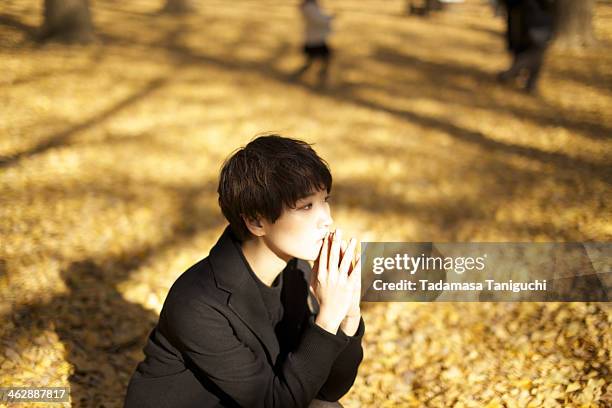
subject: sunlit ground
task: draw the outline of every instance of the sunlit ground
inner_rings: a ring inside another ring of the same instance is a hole
[[[121,406],[125,388],[169,288],[178,275],[206,254],[225,226],[216,201],[216,180],[223,158],[260,132],[271,131],[315,143],[315,149],[329,162],[334,176],[333,213],[336,224],[368,241],[608,241],[612,236],[610,182],[612,178],[612,4],[599,4],[594,21],[600,47],[584,51],[552,51],[548,56],[537,98],[495,82],[495,74],[509,64],[502,35],[504,23],[484,2],[472,0],[425,19],[404,15],[402,1],[338,0],[323,2],[337,17],[332,40],[335,56],[328,88],[317,88],[315,71],[301,82],[290,81],[290,73],[300,66],[300,21],[295,1],[264,0],[202,1],[196,13],[182,18],[158,15],[161,1],[94,1],[93,11],[98,41],[91,46],[34,45],[27,34],[41,22],[41,1],[4,1],[0,7],[0,129],[0,386],[70,385],[74,406]],[[441,304],[364,303],[365,357],[354,388],[340,401],[347,407],[436,406],[473,407],[604,406],[612,401],[609,366],[611,345],[609,304],[541,304],[537,303]]]

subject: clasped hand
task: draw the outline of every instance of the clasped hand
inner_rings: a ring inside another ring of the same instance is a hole
[[[310,284],[320,306],[319,313],[323,315],[335,325],[347,318],[360,316],[361,284],[361,266],[360,253],[357,247],[359,243],[355,238],[351,238],[348,243],[342,240],[342,231],[338,228],[335,232],[327,234],[324,240],[319,256],[315,262]]]

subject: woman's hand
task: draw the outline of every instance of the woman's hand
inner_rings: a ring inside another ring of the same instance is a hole
[[[360,262],[355,263],[355,253],[357,242],[354,238],[343,245],[341,237],[341,230],[337,230],[332,234],[328,234],[324,240],[319,257],[315,262],[311,282],[311,287],[321,307],[317,319],[317,324],[334,334],[343,321],[349,316],[354,320],[355,315],[359,320],[360,312],[359,306],[361,287]]]
[[[354,254],[354,258],[352,262],[351,267],[349,271],[349,276],[356,274],[355,278],[356,280],[356,284],[353,288],[353,295],[351,299],[351,305],[347,314],[346,318],[354,317],[359,318],[361,315],[360,311],[361,293],[361,261],[360,242],[358,242]],[[344,240],[341,250],[343,258],[348,245]]]
[[[356,274],[355,278],[357,280],[356,284],[353,288],[353,295],[351,299],[351,305],[347,314],[341,323],[340,327],[345,334],[352,336],[357,332],[361,318],[360,306],[361,298],[361,252],[358,244],[352,266],[349,275]],[[342,253],[346,252],[347,243],[343,241],[342,249]]]

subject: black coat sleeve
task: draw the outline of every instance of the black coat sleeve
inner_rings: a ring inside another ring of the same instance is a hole
[[[268,364],[264,357],[253,351],[237,337],[231,325],[223,313],[212,306],[201,301],[188,300],[175,303],[167,309],[164,317],[166,329],[176,347],[196,371],[208,378],[242,407],[307,407],[328,379],[334,363],[342,352],[351,342],[348,336],[330,333],[315,324],[313,319],[306,319],[301,338],[296,349],[288,354],[277,372]]]
[[[348,336],[339,329],[337,334],[344,338],[348,339],[348,343],[335,360],[330,371],[328,378],[315,398],[327,401],[337,401],[348,392],[354,383],[357,374],[358,368],[363,358],[363,351],[361,342],[365,331],[365,325],[362,317],[356,332],[353,336]]]

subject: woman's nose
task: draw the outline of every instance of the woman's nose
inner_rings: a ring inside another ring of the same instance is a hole
[[[322,228],[329,229],[329,228],[333,223],[333,219],[329,210],[330,209],[324,209],[321,217],[320,224]]]

